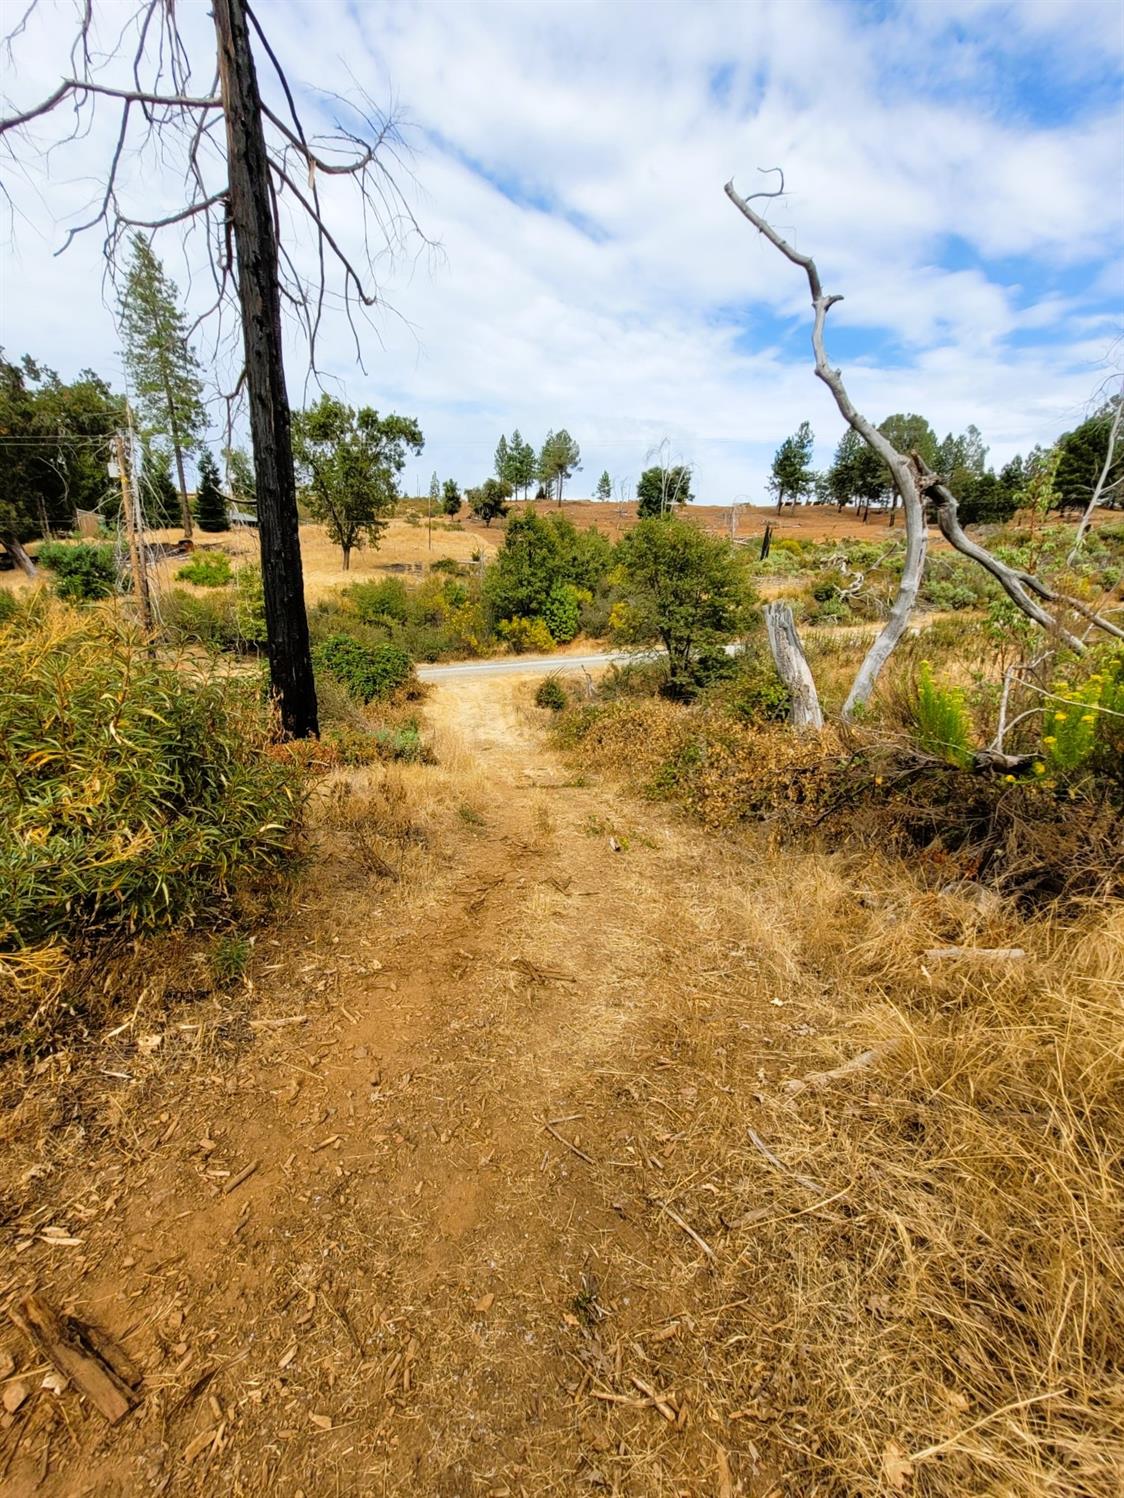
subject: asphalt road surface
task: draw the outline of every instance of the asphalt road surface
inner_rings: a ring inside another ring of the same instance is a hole
[[[515,656],[496,659],[417,666],[417,677],[423,681],[440,681],[460,677],[517,674],[548,675],[557,672],[602,668],[612,664],[625,664],[630,661],[653,659],[662,652],[645,652],[610,651],[583,655],[556,655],[543,657]]]

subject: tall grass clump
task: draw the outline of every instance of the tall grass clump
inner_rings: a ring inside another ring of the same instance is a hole
[[[943,686],[935,681],[930,663],[923,660],[918,671],[915,713],[918,741],[926,751],[957,766],[966,767],[972,760],[971,735],[971,721],[963,694],[958,688]]]
[[[76,611],[39,598],[18,609],[0,633],[0,930],[0,974],[17,1000],[11,1010],[0,1009],[0,1028],[19,1021],[20,1001],[52,986],[75,954],[96,939],[139,935],[217,914],[242,882],[276,866],[289,854],[301,796],[296,771],[269,755],[270,724],[252,683],[190,676],[149,656],[144,644],[128,626],[103,610]]]

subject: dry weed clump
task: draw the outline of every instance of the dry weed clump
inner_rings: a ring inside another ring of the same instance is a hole
[[[798,736],[782,725],[742,724],[710,704],[686,708],[654,699],[589,704],[568,713],[559,733],[562,744],[581,743],[583,760],[625,767],[645,794],[676,800],[712,828],[728,828],[745,821],[765,822],[786,838],[855,843],[905,856],[938,885],[959,879],[979,879],[1028,907],[1124,895],[1124,816],[1109,800],[999,774],[975,774],[868,731],[827,729],[819,735]]]

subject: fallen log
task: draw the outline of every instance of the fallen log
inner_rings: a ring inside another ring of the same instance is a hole
[[[110,1424],[115,1424],[140,1402],[138,1390],[143,1375],[119,1345],[99,1330],[58,1312],[41,1295],[31,1294],[9,1310],[10,1318],[36,1348],[84,1395]]]

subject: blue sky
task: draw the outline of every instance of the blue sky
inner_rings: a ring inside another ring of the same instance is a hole
[[[825,464],[843,426],[810,366],[806,283],[733,210],[721,191],[728,177],[751,191],[758,167],[784,166],[788,193],[770,209],[773,222],[818,260],[826,288],[846,297],[829,318],[829,350],[869,415],[918,409],[942,432],[977,422],[998,462],[1075,424],[1118,357],[1124,310],[1124,11],[1115,0],[883,0],[539,1],[465,0],[273,0],[267,15],[273,40],[313,117],[329,108],[313,85],[346,92],[354,81],[401,112],[413,154],[411,199],[421,225],[442,250],[380,263],[380,283],[397,316],[378,316],[364,335],[365,373],[358,369],[342,319],[331,323],[323,352],[329,383],[349,399],[418,416],[428,445],[408,480],[426,487],[431,470],[475,483],[488,471],[497,436],[516,427],[533,440],[564,424],[580,441],[585,461],[573,492],[590,493],[602,468],[628,486],[658,447],[694,465],[699,498],[761,500],[772,450],[807,417]],[[51,259],[105,152],[110,120],[42,174],[20,180],[0,314],[0,337],[10,351],[30,350],[69,374],[86,363],[112,374],[120,367],[112,318],[101,302],[98,245],[91,239]],[[18,103],[58,79],[58,27],[46,20],[22,39],[14,91]],[[202,75],[213,47],[203,0],[179,6]],[[198,248],[166,240],[161,249],[181,283],[198,285]],[[358,218],[345,186],[332,184],[330,211],[344,238],[358,239]],[[158,180],[137,169],[133,191],[173,201],[178,188],[171,164]],[[290,386],[299,400],[302,350],[293,335]]]

